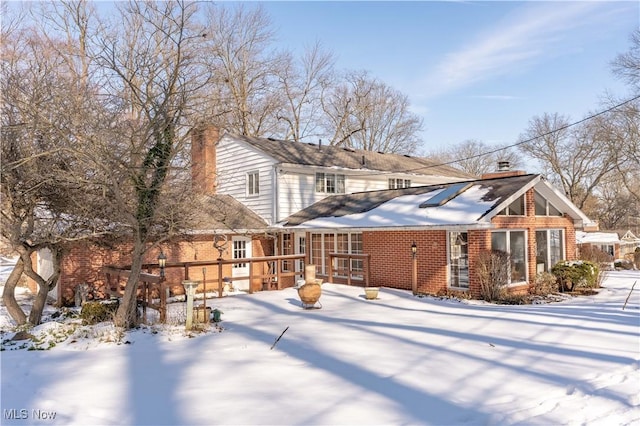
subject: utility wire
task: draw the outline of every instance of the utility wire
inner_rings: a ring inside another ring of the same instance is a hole
[[[405,170],[401,171],[385,172],[382,174],[401,173],[406,173],[449,165],[468,160],[488,155],[511,148],[528,143],[540,138],[545,137],[577,125],[610,112],[624,105],[640,99],[640,95],[638,95],[606,109],[588,116],[582,119],[565,125],[547,132],[519,142],[482,153],[459,159]],[[351,176],[359,176],[357,175],[348,175]]]

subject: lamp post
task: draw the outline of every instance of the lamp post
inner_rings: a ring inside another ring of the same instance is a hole
[[[412,290],[413,294],[417,294],[417,256],[416,258],[417,250],[417,246],[415,242],[413,242],[411,246],[412,260]]]
[[[165,270],[166,262],[167,258],[165,254],[161,251],[157,258],[159,267],[160,269],[160,277],[163,278],[165,277]]]

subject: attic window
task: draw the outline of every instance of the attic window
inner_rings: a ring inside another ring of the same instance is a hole
[[[515,216],[524,216],[525,212],[524,195],[521,195],[507,207],[499,212],[498,215]]]
[[[473,184],[466,182],[462,183],[453,184],[445,188],[441,191],[435,195],[430,198],[419,206],[421,208],[442,206],[443,205],[463,192],[469,188]]]
[[[537,192],[535,192],[535,216],[562,216],[562,212],[561,212],[555,207],[546,199],[541,195]]]

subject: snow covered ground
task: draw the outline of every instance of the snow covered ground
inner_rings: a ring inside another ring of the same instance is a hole
[[[49,322],[33,329],[41,347],[56,344],[49,350],[22,350],[23,342],[6,343],[0,355],[2,424],[75,425],[221,425],[303,424],[548,425],[640,425],[640,282],[630,294],[633,283],[640,280],[640,271],[610,272],[598,295],[573,298],[557,303],[522,306],[500,306],[483,303],[415,297],[404,291],[381,288],[378,300],[367,301],[361,288],[323,284],[322,309],[303,311],[295,289],[213,299],[207,302],[223,311],[221,328],[202,334],[189,334],[179,326],[146,327],[121,335],[106,323],[92,328]],[[13,335],[4,307],[0,305],[0,324],[4,341]],[[281,340],[271,349],[284,330]]]

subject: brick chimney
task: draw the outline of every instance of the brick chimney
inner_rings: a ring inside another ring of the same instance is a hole
[[[509,161],[498,161],[496,171],[494,172],[482,174],[481,179],[490,179],[524,175],[527,173],[521,170],[511,170],[511,166]]]
[[[192,183],[194,190],[206,195],[211,195],[215,193],[216,189],[215,180],[216,182],[216,146],[219,140],[219,128],[210,125],[192,129],[191,144],[191,161]]]

